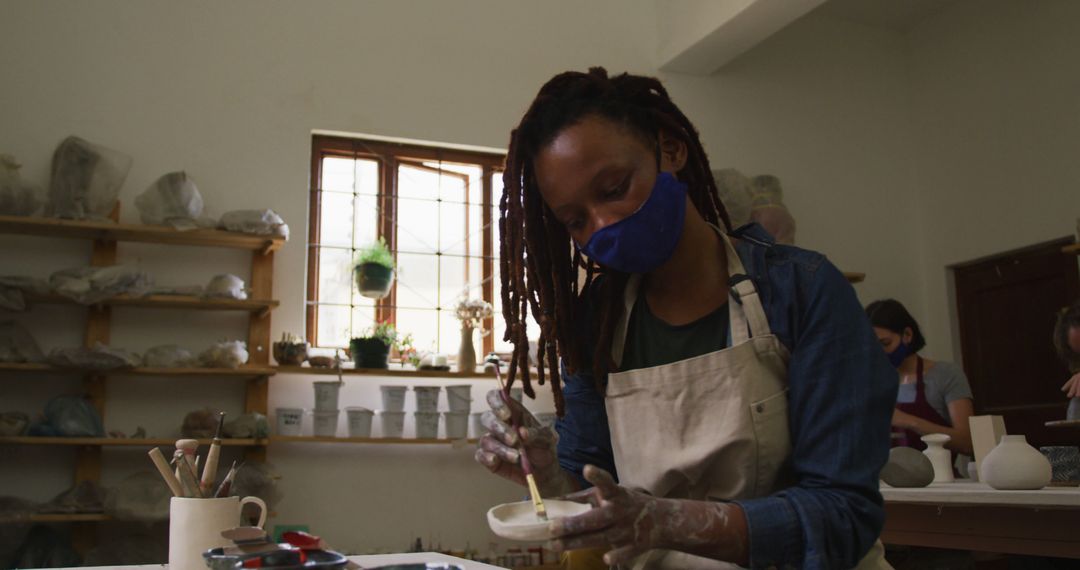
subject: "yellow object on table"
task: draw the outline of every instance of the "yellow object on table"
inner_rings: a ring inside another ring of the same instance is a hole
[[[563,567],[568,570],[606,570],[610,567],[603,560],[603,556],[607,550],[600,548],[574,550],[563,553],[561,560]]]

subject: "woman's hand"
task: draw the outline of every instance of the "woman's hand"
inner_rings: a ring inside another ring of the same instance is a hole
[[[629,562],[635,557],[651,549],[669,549],[747,565],[748,537],[745,516],[737,504],[659,498],[618,485],[610,474],[590,464],[584,468],[584,477],[595,487],[569,495],[568,499],[592,504],[593,509],[580,515],[558,519],[552,522],[549,528],[552,540],[549,546],[557,552],[597,547],[612,548],[604,557],[604,562],[612,566]]]
[[[1066,393],[1066,396],[1070,398],[1080,397],[1080,371],[1071,377],[1062,387],[1061,390]]]
[[[486,398],[491,409],[483,414],[481,421],[488,432],[479,438],[475,460],[491,472],[524,486],[526,482],[520,463],[520,452],[526,453],[533,470],[533,474],[542,497],[550,497],[568,494],[581,487],[559,465],[557,455],[557,436],[553,430],[544,426],[516,400],[511,399],[509,404],[503,399],[502,392],[496,389],[488,392]],[[515,430],[510,426],[512,416],[521,427]]]
[[[917,431],[916,426],[919,418],[911,414],[909,414],[898,409],[894,409],[891,425],[894,427],[909,430]]]

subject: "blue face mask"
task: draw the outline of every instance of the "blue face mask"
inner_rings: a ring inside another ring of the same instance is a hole
[[[901,341],[898,346],[898,347],[888,354],[889,361],[895,368],[899,368],[903,361],[912,353],[908,344]]]
[[[585,246],[581,248],[589,257],[604,266],[627,273],[648,273],[659,267],[671,257],[681,236],[685,219],[687,187],[670,173],[660,172],[649,197],[634,213],[619,221],[594,232]]]

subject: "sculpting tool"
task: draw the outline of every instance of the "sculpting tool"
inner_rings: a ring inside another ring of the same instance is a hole
[[[536,483],[531,464],[525,451],[524,452],[523,445],[519,447],[519,453],[522,469],[525,475],[527,484],[534,509],[538,518],[542,520],[547,520],[546,508],[544,504]],[[515,419],[511,402],[512,399],[510,395],[509,386],[504,384],[501,375],[501,371],[499,366],[495,366],[495,374],[499,385],[503,400],[509,408],[511,406],[511,426],[518,435],[520,444],[520,419]]]
[[[238,464],[234,461],[229,471],[213,496],[215,498],[228,497],[233,483],[237,473],[242,464]]]
[[[220,439],[226,414],[222,411],[219,415],[219,425],[210,446],[205,464],[203,468],[200,484],[200,490],[204,496],[211,496],[217,472],[222,441]]]
[[[178,449],[174,454],[174,462],[180,474],[179,480],[184,491],[184,496],[190,498],[203,498],[199,489],[199,483],[191,465],[189,465],[183,451]]]
[[[159,447],[154,447],[148,454],[155,466],[162,476],[173,495],[177,497],[184,497],[185,494],[181,485],[174,473],[169,467],[169,465]]]

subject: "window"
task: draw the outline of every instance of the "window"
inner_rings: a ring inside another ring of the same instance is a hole
[[[483,336],[476,330],[474,340],[479,352],[510,351],[510,344],[502,342],[503,328],[498,285],[498,198],[501,194],[503,155],[451,149],[316,135],[313,140],[307,299],[307,337],[315,347],[344,347],[376,322],[392,322],[401,334],[412,333],[416,348],[455,354],[460,343],[460,326],[454,315],[454,307],[462,298],[482,298],[495,306],[496,318],[489,319],[484,328],[495,333]],[[357,251],[382,237],[396,259],[397,275],[389,296],[377,301],[360,296],[353,280],[353,260]]]

